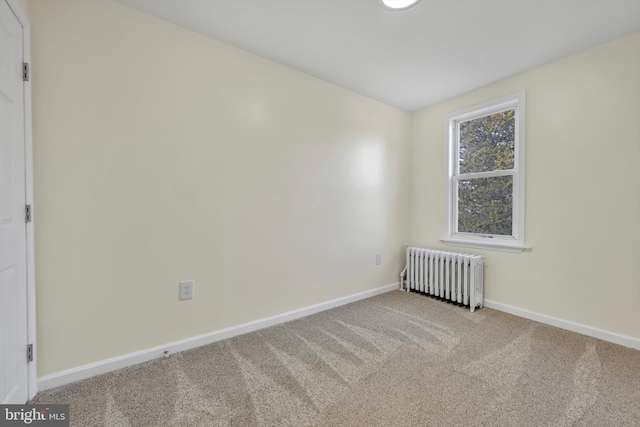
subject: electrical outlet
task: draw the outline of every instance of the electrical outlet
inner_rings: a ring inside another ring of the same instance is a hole
[[[383,254],[379,253],[377,254],[376,255],[376,265],[381,265],[382,263],[382,255]]]
[[[184,300],[193,299],[194,295],[194,283],[193,279],[188,281],[181,281],[179,287],[179,300]]]

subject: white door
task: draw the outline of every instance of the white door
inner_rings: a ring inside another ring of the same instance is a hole
[[[27,338],[27,256],[25,210],[25,130],[23,70],[23,30],[21,24],[8,6],[5,0],[0,0],[0,401],[5,404],[14,403],[25,403],[28,397]]]

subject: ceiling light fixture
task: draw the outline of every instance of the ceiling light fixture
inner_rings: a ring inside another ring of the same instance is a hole
[[[417,4],[421,0],[380,0],[383,5],[388,9],[397,11],[400,10],[404,10],[409,8]]]

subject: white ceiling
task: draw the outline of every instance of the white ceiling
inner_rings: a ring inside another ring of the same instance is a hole
[[[640,31],[640,0],[423,0],[416,6],[403,11],[388,11],[376,0],[116,0],[123,4],[325,80],[382,102],[411,112],[493,82],[633,32]]]

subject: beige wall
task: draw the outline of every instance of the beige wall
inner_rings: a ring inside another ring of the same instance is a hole
[[[21,8],[25,13],[26,15],[28,12],[28,4],[27,0],[18,0],[18,4],[19,4]]]
[[[520,254],[491,251],[469,250],[486,256],[485,297],[489,300],[640,339],[640,120],[640,32],[499,82],[418,112],[412,116],[411,181],[411,243],[446,248],[439,241],[443,232],[444,171],[444,118],[448,113],[525,89],[527,98],[526,173],[526,241],[534,250]]]
[[[47,1],[29,2],[32,38],[38,341],[38,376],[296,309],[396,282],[403,265],[402,246],[408,236],[408,192],[409,114],[109,1]],[[195,279],[195,300],[178,302],[178,281]],[[375,266],[375,253],[384,253],[383,265]]]

